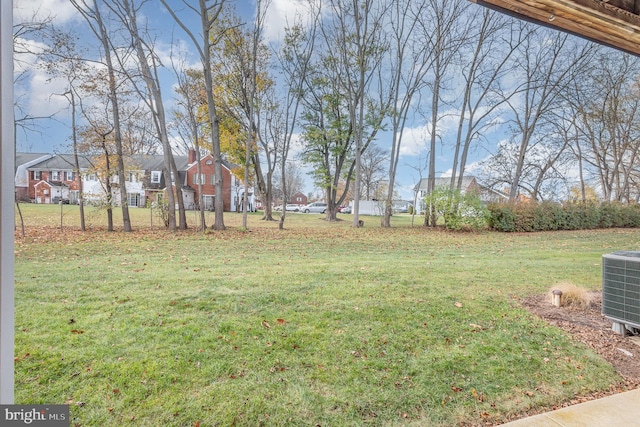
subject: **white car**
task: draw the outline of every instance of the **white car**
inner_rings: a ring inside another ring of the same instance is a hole
[[[320,213],[324,214],[325,213],[327,208],[327,203],[315,202],[302,207],[300,210],[305,213]]]
[[[286,207],[286,211],[289,212],[299,212],[300,210],[299,206],[294,204],[287,204]]]

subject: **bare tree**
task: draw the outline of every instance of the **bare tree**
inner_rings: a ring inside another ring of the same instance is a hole
[[[572,79],[579,77],[578,70],[592,58],[593,44],[577,40],[568,34],[537,28],[535,37],[529,37],[519,47],[520,56],[515,73],[520,83],[514,92],[504,92],[503,96],[512,113],[511,128],[513,135],[519,140],[509,196],[510,200],[514,200],[518,195],[527,160],[527,155],[536,144],[544,140],[543,128],[549,123],[554,109],[558,107],[561,91],[568,87]]]
[[[174,68],[174,72],[177,78],[177,85],[176,92],[178,96],[177,103],[179,109],[174,110],[175,128],[188,152],[193,147],[196,154],[196,165],[198,178],[202,176],[202,170],[201,161],[202,157],[201,150],[201,142],[204,138],[204,134],[203,125],[206,120],[203,114],[203,110],[202,106],[206,103],[201,85],[203,77],[201,71],[186,68],[183,66],[178,68]],[[204,197],[202,189],[203,183],[201,178],[197,182],[199,199],[198,204],[200,215],[200,222],[203,233],[206,229]]]
[[[131,222],[129,214],[127,201],[126,182],[121,129],[116,71],[113,61],[114,48],[100,9],[96,0],[90,4],[84,0],[70,0],[86,21],[92,31],[99,41],[103,50],[109,85],[109,96],[112,107],[111,112],[113,116],[113,128],[115,141],[117,169],[120,194],[120,198],[123,221],[123,229],[126,233],[132,231]]]
[[[161,142],[163,149],[163,171],[168,189],[167,193],[168,205],[168,227],[171,231],[177,229],[175,207],[177,203],[179,214],[179,227],[182,231],[187,228],[184,201],[182,194],[182,185],[178,180],[179,175],[169,140],[167,128],[167,122],[160,82],[158,74],[159,59],[154,50],[154,46],[144,39],[138,25],[138,11],[145,1],[141,1],[137,6],[134,0],[121,0],[108,3],[108,7],[118,18],[128,33],[137,58],[137,63],[141,77],[146,87],[146,91],[138,87],[136,80],[129,72],[126,73],[139,94],[141,99],[145,102],[152,115],[158,138]],[[175,177],[175,194],[172,186],[172,176]],[[125,69],[124,64],[120,64],[121,68]]]
[[[640,76],[640,62],[635,58],[626,54],[606,51],[596,57],[589,68],[583,69],[582,78],[575,83],[566,98],[577,121],[575,141],[573,148],[592,175],[596,177],[603,200],[626,202],[636,200],[639,193],[636,166],[639,153],[640,130],[637,124],[640,111],[638,76]]]
[[[524,26],[486,8],[482,10],[482,14],[477,14],[475,9],[470,8],[466,11],[470,24],[470,43],[463,48],[467,60],[463,62],[461,73],[465,81],[454,152],[450,188],[461,191],[467,165],[468,157],[473,143],[477,143],[482,139],[484,131],[493,125],[495,116],[500,113],[500,109],[508,99],[508,95],[502,98],[494,96],[504,78],[510,73],[514,64],[512,57],[524,40],[528,37],[531,27]]]
[[[216,194],[214,203],[215,209],[215,218],[213,228],[220,231],[225,229],[223,213],[224,207],[222,194],[223,194],[222,159],[220,147],[220,129],[213,92],[214,85],[212,73],[211,50],[221,34],[212,34],[212,28],[223,10],[225,0],[214,1],[208,6],[206,0],[198,0],[197,6],[193,6],[189,1],[183,0],[183,4],[190,10],[199,16],[201,25],[201,39],[196,38],[190,28],[175,12],[177,6],[169,6],[166,0],[160,0],[177,23],[185,32],[192,41],[198,52],[202,65],[206,91],[210,129],[211,129],[212,154],[214,163],[214,182]]]
[[[459,58],[461,48],[468,40],[469,35],[467,28],[463,21],[465,8],[467,4],[464,0],[429,0],[429,13],[423,15],[423,19],[419,20],[419,35],[428,46],[433,56],[433,63],[431,69],[431,78],[428,83],[430,90],[430,126],[428,172],[428,178],[427,193],[433,192],[435,185],[436,164],[435,166],[436,147],[439,136],[439,122],[441,118],[440,108],[447,83],[447,78],[451,78],[449,71]],[[425,217],[425,225],[435,226],[436,218],[431,206],[427,206],[427,211]]]
[[[389,158],[385,151],[375,144],[371,144],[366,151],[362,153],[361,164],[361,180],[362,192],[365,200],[379,199],[383,197],[384,189],[382,185],[385,175],[385,167],[389,162]],[[394,194],[393,191],[387,191],[387,197],[393,198]]]
[[[251,180],[251,165],[255,173],[255,177],[260,194],[264,194],[266,189],[259,152],[257,145],[261,139],[259,133],[263,130],[260,123],[263,100],[273,82],[268,73],[269,52],[263,42],[263,30],[270,0],[257,0],[253,24],[247,29],[245,24],[236,16],[229,13],[219,25],[228,29],[220,30],[223,34],[221,42],[222,48],[213,53],[216,64],[214,70],[217,82],[221,83],[223,95],[218,97],[218,108],[242,126],[245,138],[243,142],[237,137],[237,142],[242,144],[242,150],[238,149],[235,157],[244,168],[243,215],[243,227],[247,228],[247,221]],[[272,153],[268,151],[262,153],[268,162],[272,162]]]
[[[271,136],[276,148],[275,151],[279,158],[281,183],[283,192],[282,213],[279,223],[279,230],[283,229],[286,216],[286,204],[292,192],[291,183],[287,176],[291,173],[287,165],[289,154],[292,144],[293,135],[296,130],[301,104],[311,67],[311,60],[314,48],[320,13],[319,9],[310,8],[311,19],[308,31],[304,30],[305,26],[299,22],[286,29],[286,38],[278,57],[280,68],[284,75],[284,98],[280,105],[284,108],[283,114],[276,114],[277,120],[266,120],[267,125],[273,124]],[[267,209],[271,209],[271,205],[265,208],[265,214]]]
[[[355,173],[353,216],[353,227],[359,227],[359,203],[361,187],[361,157],[368,142],[364,134],[367,120],[376,114],[374,104],[365,105],[371,99],[367,96],[371,90],[374,77],[379,75],[379,68],[388,43],[384,38],[384,19],[390,3],[368,0],[329,0],[329,7],[335,19],[333,26],[322,25],[324,36],[335,52],[329,64],[336,66],[336,76],[343,92],[345,93],[349,117],[349,124],[353,133],[355,161],[354,159]],[[376,131],[386,113],[387,97],[379,107],[378,118],[373,118],[373,127]],[[376,89],[380,94],[384,93],[382,80]],[[329,205],[329,209],[334,216],[337,206]]]
[[[404,132],[409,115],[414,107],[414,102],[426,84],[425,77],[431,67],[432,56],[427,44],[418,41],[416,28],[422,16],[428,9],[427,1],[400,0],[392,2],[389,20],[390,33],[389,66],[388,71],[391,97],[390,115],[392,138],[388,176],[389,185],[385,203],[385,210],[382,219],[382,227],[390,227],[393,193]]]

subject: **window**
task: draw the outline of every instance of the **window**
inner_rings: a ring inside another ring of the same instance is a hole
[[[204,174],[194,174],[193,178],[194,180],[194,184],[198,185],[199,184],[206,184],[206,175]]]
[[[38,180],[42,179],[41,176],[42,176],[42,172],[40,171],[35,171],[33,172],[34,176],[34,180]]]
[[[66,177],[65,180],[68,181],[73,181],[75,180],[75,176],[74,172],[65,172]]]
[[[55,181],[59,181],[60,179],[60,172],[58,171],[52,171],[51,174],[51,180]]]
[[[210,177],[210,185],[215,185],[215,178],[214,174],[211,174]]]
[[[159,171],[152,171],[151,174],[151,183],[155,183],[156,184],[161,182],[161,172]]]
[[[88,174],[86,180],[89,181],[96,181],[97,179],[96,174],[95,174],[91,173],[93,174]]]
[[[133,172],[128,172],[127,177],[127,182],[135,182],[135,173]]]
[[[213,195],[203,195],[203,200],[204,208],[207,210],[212,211],[214,210],[215,200],[215,196]]]
[[[138,207],[140,202],[140,194],[138,193],[128,193],[127,196],[128,202],[128,206],[133,207]]]

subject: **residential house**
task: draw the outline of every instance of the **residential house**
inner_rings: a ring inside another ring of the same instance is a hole
[[[16,153],[16,170],[15,183],[17,200],[29,200],[38,203],[56,203],[62,200],[73,202],[77,202],[79,195],[79,182],[75,170],[75,161],[73,155],[61,155]],[[89,165],[86,158],[79,157],[80,168],[85,168]]]
[[[303,206],[307,205],[308,204],[308,200],[307,196],[300,192],[297,192],[293,194],[289,203],[298,205]]]
[[[482,202],[485,203],[503,202],[508,200],[508,195],[502,193],[482,185],[478,183],[476,178],[472,176],[465,176],[462,181],[461,190],[462,194],[473,193],[479,196]],[[428,193],[428,178],[423,178],[414,188],[418,205],[421,211],[424,210],[424,204],[423,200]],[[434,188],[439,188],[444,187],[449,188],[451,180],[451,177],[440,177],[435,179]]]
[[[188,154],[187,163],[184,180],[184,187],[192,191],[193,203],[194,210],[198,205],[200,192],[202,190],[202,197],[205,209],[210,210],[214,210],[215,198],[215,185],[214,162],[213,157],[209,155],[202,156],[200,160],[200,170],[198,173],[198,164],[195,150],[190,150]],[[223,199],[224,211],[241,211],[244,194],[244,183],[231,172],[238,167],[224,160],[223,160],[222,165]],[[255,210],[255,195],[252,187],[250,186],[248,196],[248,210],[251,211]]]
[[[42,162],[52,157],[52,154],[40,153],[16,153],[15,158],[16,169],[15,178],[15,182],[16,200],[23,201],[30,201],[36,198],[32,182],[33,177],[29,168],[34,165]]]
[[[170,187],[175,192],[176,183],[181,186],[185,208],[196,209],[199,198],[198,190],[202,189],[206,209],[213,210],[215,194],[213,159],[209,154],[201,159],[201,171],[198,175],[195,153],[192,149],[188,156],[174,156],[179,177],[171,177],[171,183],[167,184],[163,173],[164,159],[162,155],[136,155],[125,158],[125,175],[127,195],[127,202],[130,207],[144,207],[155,201],[166,200],[166,192]],[[16,173],[15,177],[16,197],[20,200],[38,203],[55,203],[60,200],[67,200],[71,203],[77,203],[79,196],[78,181],[75,171],[73,156],[68,154],[16,153]],[[79,156],[84,199],[90,202],[97,202],[103,199],[105,192],[103,180],[91,165],[90,158]],[[234,167],[230,163],[223,161],[223,202],[225,211],[239,210],[244,190],[244,184],[230,172]],[[116,204],[120,204],[120,188],[117,175],[110,178],[113,185],[112,196]],[[251,189],[249,203],[250,209],[254,203]]]

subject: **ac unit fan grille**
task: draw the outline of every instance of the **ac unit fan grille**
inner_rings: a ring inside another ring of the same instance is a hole
[[[619,251],[612,254],[603,256],[602,313],[612,320],[627,324],[636,327],[640,327],[640,252]]]

